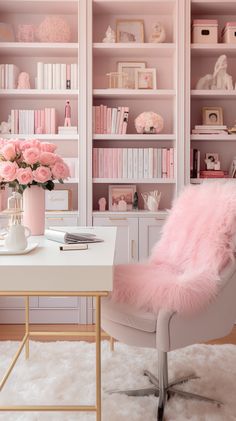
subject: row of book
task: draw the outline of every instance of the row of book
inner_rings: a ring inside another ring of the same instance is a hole
[[[115,108],[110,108],[105,105],[98,106],[93,106],[93,133],[98,134],[127,134],[127,129],[129,114],[129,107],[125,107],[123,106]]]
[[[11,110],[11,134],[56,134],[56,112],[55,108],[44,108],[46,109],[34,110],[27,110],[15,109]]]
[[[12,64],[0,64],[0,89],[15,89],[17,88],[17,84],[18,78],[20,71],[18,67],[16,65]]]
[[[96,178],[141,179],[165,178],[174,179],[174,149],[160,148],[93,148],[93,177]]]
[[[77,63],[70,64],[60,63],[49,63],[37,62],[37,74],[36,85],[37,89],[43,89],[47,90],[50,89],[54,90],[73,89],[78,89],[78,68]]]

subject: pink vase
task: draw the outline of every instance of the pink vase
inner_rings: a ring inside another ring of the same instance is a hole
[[[23,224],[31,230],[31,235],[43,235],[45,227],[45,190],[37,185],[33,185],[30,187],[26,188],[23,194]]]

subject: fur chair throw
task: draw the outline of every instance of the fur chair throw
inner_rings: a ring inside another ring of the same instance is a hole
[[[216,182],[187,187],[175,201],[172,209],[163,228],[161,239],[154,247],[149,261],[142,263],[116,266],[114,278],[114,290],[112,294],[112,300],[131,304],[138,308],[157,313],[160,307],[183,314],[192,314],[198,312],[209,304],[218,293],[220,286],[220,272],[234,257],[234,236],[236,232],[236,189],[233,183],[228,182],[224,183]]]

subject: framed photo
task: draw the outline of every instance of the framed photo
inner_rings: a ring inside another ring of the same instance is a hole
[[[144,41],[144,21],[142,20],[133,20],[126,19],[122,20],[117,20],[116,23],[116,39],[118,43],[143,43]]]
[[[222,107],[203,107],[202,110],[202,115],[203,125],[223,125],[223,111]]]
[[[131,211],[133,208],[134,193],[136,192],[136,185],[110,185],[109,188],[109,210],[112,211]]]
[[[50,190],[45,190],[45,210],[48,211],[68,211],[72,209],[72,194],[71,190],[67,189],[57,189],[59,190],[55,190],[49,191]]]
[[[131,89],[135,89],[135,70],[138,69],[145,69],[146,67],[146,63],[144,62],[118,62],[117,65],[117,70],[120,75],[118,81],[118,87],[120,88]],[[126,76],[124,78],[123,74],[124,75]]]
[[[156,89],[156,70],[157,69],[153,68],[145,69],[135,69],[135,89]]]
[[[218,153],[206,153],[205,155],[205,159],[206,169],[209,170],[220,170],[220,166],[219,155]]]

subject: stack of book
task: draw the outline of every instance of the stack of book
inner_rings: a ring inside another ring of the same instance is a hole
[[[58,126],[58,134],[61,135],[73,135],[78,133],[78,131],[77,126]]]
[[[158,148],[93,148],[93,178],[142,179],[163,178],[174,179],[174,149]]]
[[[201,170],[200,173],[200,178],[227,178],[228,176],[228,172],[220,170]]]
[[[18,109],[11,110],[11,133],[14,134],[56,134],[56,112],[55,108],[46,108],[42,110],[16,110]]]
[[[110,108],[105,105],[98,106],[93,106],[93,133],[98,134],[127,134],[127,129],[129,113],[129,107],[124,107],[124,106],[116,108]]]
[[[223,125],[195,125],[195,127],[192,131],[192,134],[201,134],[205,135],[218,134],[226,134],[228,133],[227,126]]]
[[[78,89],[78,68],[76,63],[72,64],[58,63],[47,63],[37,62],[37,74],[36,85],[37,89],[46,89],[44,90],[50,89],[54,90],[69,89]]]
[[[17,87],[17,82],[20,71],[18,67],[16,65],[12,64],[0,64],[0,89],[16,89]]]

